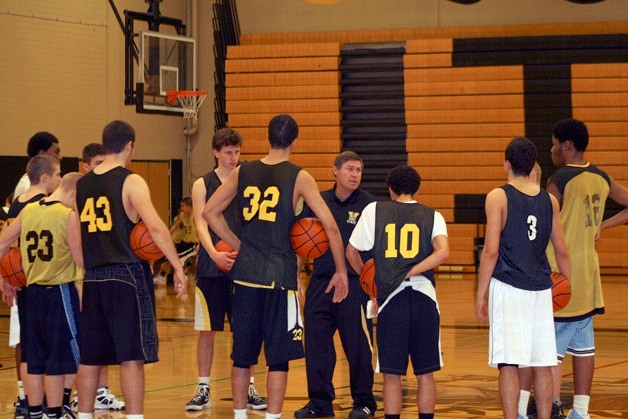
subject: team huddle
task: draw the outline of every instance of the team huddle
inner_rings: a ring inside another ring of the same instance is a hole
[[[190,213],[176,222],[195,227],[198,243],[194,328],[199,331],[197,348],[198,388],[184,410],[210,409],[210,377],[216,332],[224,331],[227,318],[233,338],[231,374],[234,418],[247,418],[247,409],[266,410],[266,419],[281,418],[290,361],[305,357],[309,402],[293,414],[297,418],[333,417],[335,349],[332,336],[338,331],[349,365],[352,408],[348,418],[369,418],[379,409],[372,391],[375,371],[384,374],[383,410],[386,418],[401,418],[403,380],[410,360],[417,383],[416,400],[420,419],[433,418],[437,399],[434,373],[443,367],[440,339],[440,318],[434,270],[449,258],[447,225],[441,213],[416,201],[422,178],[412,166],[396,166],[386,178],[391,200],[382,202],[359,188],[364,161],[352,150],[339,153],[332,169],[337,182],[332,189],[320,193],[312,175],[289,161],[298,136],[298,125],[290,115],[277,115],[268,124],[269,153],[260,160],[244,163],[240,160],[241,134],[229,128],[218,130],[211,141],[217,167],[193,184]],[[136,256],[128,243],[132,229],[141,219],[172,268],[173,285],[178,298],[187,292],[187,276],[178,250],[151,202],[147,182],[126,168],[133,156],[135,132],[127,122],[113,121],[104,128],[101,147],[83,158],[87,174],[69,173],[60,178],[58,141],[47,142],[29,161],[26,175],[31,185],[16,195],[0,238],[0,257],[18,245],[27,282],[25,288],[2,282],[3,299],[16,308],[11,344],[19,348],[17,417],[74,418],[70,394],[76,377],[78,418],[91,419],[95,408],[126,409],[128,419],[143,418],[144,364],[158,361],[158,342],[152,265]],[[486,195],[486,243],[479,268],[476,307],[477,319],[489,323],[489,364],[498,368],[504,418],[565,418],[560,401],[560,365],[566,353],[573,356],[575,388],[571,419],[587,418],[593,367],[593,316],[604,311],[595,241],[603,229],[626,222],[626,210],[602,222],[607,196],[625,207],[628,203],[628,190],[582,157],[589,141],[585,124],[573,119],[557,122],[552,137],[552,159],[559,168],[549,179],[547,191],[540,188],[536,146],[524,137],[514,138],[505,150],[504,168],[509,182]],[[306,291],[299,274],[303,261],[296,256],[289,240],[290,230],[299,219],[313,216],[321,222],[329,241],[329,250],[314,261],[312,276]],[[566,308],[553,313],[550,274],[555,270],[571,279],[572,297]],[[359,275],[366,260],[374,259],[377,296],[369,296],[360,288]],[[252,378],[263,346],[267,369],[267,398],[259,397]],[[107,365],[119,365],[124,404],[107,391]],[[373,371],[373,322],[377,318],[377,369]],[[305,296],[303,318],[298,298]],[[186,252],[195,246],[184,240]]]

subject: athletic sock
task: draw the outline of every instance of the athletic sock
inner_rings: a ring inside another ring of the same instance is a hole
[[[400,414],[385,414],[385,419],[400,419]]]
[[[200,384],[207,384],[205,385],[209,386],[210,380],[210,378],[208,377],[198,377],[199,383]]]
[[[42,405],[39,405],[35,406],[29,406],[29,417],[35,419],[41,419],[43,416],[43,407]]]
[[[17,381],[18,392],[19,398],[20,400],[24,400],[26,397],[24,389],[23,383],[20,379],[20,381]]]
[[[265,419],[280,419],[281,417],[281,413],[270,413],[266,412]]]
[[[434,419],[434,413],[419,413],[418,418],[421,419]]]
[[[529,402],[530,396],[530,391],[525,390],[521,389],[520,392],[518,407],[518,414],[519,414],[525,417],[527,413],[527,407]]]
[[[77,419],[93,419],[93,413],[83,413],[79,412],[78,415]]]
[[[251,376],[250,379],[250,385],[254,385],[254,376]]]
[[[60,406],[52,408],[50,407],[49,406],[47,414],[48,418],[53,419],[57,419],[61,418],[62,414],[62,407]]]
[[[63,399],[63,403],[62,401],[63,406],[69,406],[70,404],[70,398],[72,390],[71,388],[64,388]]]
[[[130,415],[126,415],[126,419],[143,419],[144,417],[144,415],[142,414],[132,414]]]
[[[581,416],[585,417],[588,413],[588,409],[590,398],[590,396],[586,395],[574,395],[573,405],[573,409],[577,411]]]
[[[234,419],[247,419],[247,410],[245,409],[235,409],[233,410],[234,414]]]

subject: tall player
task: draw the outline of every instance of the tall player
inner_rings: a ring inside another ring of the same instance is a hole
[[[29,158],[31,158],[37,155],[46,155],[51,156],[60,161],[61,159],[61,152],[58,139],[52,134],[48,132],[42,131],[35,134],[30,138],[27,147],[27,154]],[[27,190],[31,184],[27,173],[21,177],[14,191],[14,198],[16,198]]]
[[[508,184],[493,190],[486,197],[486,212],[487,222],[484,247],[479,270],[475,312],[479,321],[490,323],[489,340],[489,365],[499,368],[499,384],[504,418],[517,419],[520,389],[518,371],[520,366],[531,367],[534,372],[534,383],[538,416],[549,419],[551,411],[551,392],[552,380],[550,367],[557,364],[553,354],[556,345],[553,330],[553,316],[550,269],[545,252],[549,241],[557,248],[559,271],[566,276],[570,275],[569,257],[558,217],[558,203],[529,178],[536,159],[536,148],[532,142],[523,137],[515,137],[506,148],[504,168],[508,175]]]
[[[125,121],[113,121],[103,129],[102,143],[106,154],[103,163],[80,179],[77,185],[77,208],[80,216],[82,245],[86,272],[83,283],[80,345],[81,359],[78,382],[79,394],[79,418],[92,419],[100,366],[119,364],[121,386],[129,419],[143,418],[144,364],[158,361],[158,342],[156,325],[154,287],[148,263],[139,259],[132,251],[129,244],[131,230],[139,219],[145,222],[153,239],[169,260],[175,271],[175,284],[178,298],[185,293],[187,279],[168,230],[159,217],[151,201],[148,186],[142,178],[126,169],[132,158],[135,144],[135,130]]]
[[[421,180],[416,170],[401,164],[390,171],[387,180],[391,201],[370,203],[364,210],[350,238],[346,253],[348,260],[355,271],[360,272],[363,265],[359,251],[372,251],[376,269],[375,279],[378,289],[377,299],[372,299],[371,316],[378,315],[377,337],[378,355],[378,372],[384,373],[384,410],[386,419],[399,419],[402,407],[401,376],[406,374],[410,358],[418,385],[417,398],[420,419],[433,419],[436,399],[436,388],[433,373],[441,369],[442,363],[440,347],[440,316],[435,290],[434,268],[446,261],[449,255],[449,248],[446,225],[443,216],[433,209],[420,204],[415,199]]]
[[[336,269],[330,284],[330,289],[334,288],[334,302],[341,302],[348,293],[347,272],[340,232],[311,175],[288,161],[298,135],[298,124],[289,114],[275,116],[269,123],[268,138],[271,148],[265,158],[239,166],[214,193],[205,206],[203,216],[216,234],[239,252],[231,272],[234,283],[232,326],[233,333],[232,370],[232,387],[235,419],[246,418],[249,378],[249,368],[257,363],[263,342],[269,372],[267,376],[268,405],[266,419],[280,418],[287,384],[288,361],[303,357],[302,328],[298,299],[297,260],[289,242],[289,232],[296,219],[295,208],[299,199],[303,198],[323,225],[328,235]],[[223,212],[234,198],[243,218],[241,237],[237,237],[227,224]]]
[[[328,291],[329,282],[335,271],[332,255],[328,252],[314,260],[313,274],[307,289],[304,311],[305,321],[305,355],[309,402],[293,414],[298,418],[308,418],[333,416],[333,402],[335,393],[332,381],[336,360],[336,353],[333,340],[334,335],[337,329],[349,364],[351,394],[354,407],[349,415],[350,419],[373,417],[377,407],[373,394],[372,337],[372,321],[365,316],[365,308],[369,298],[362,290],[359,283],[359,275],[352,269],[348,271],[349,289],[347,298],[340,303],[334,303]],[[344,151],[337,156],[332,170],[337,181],[332,189],[322,192],[322,196],[338,224],[345,245],[346,245],[365,207],[376,199],[359,188],[362,176],[363,161],[354,151]],[[307,206],[302,213],[303,218],[313,216],[312,211]]]
[[[30,159],[27,165],[28,187],[12,203],[9,209],[7,224],[18,216],[25,206],[32,202],[37,202],[53,192],[57,187],[61,179],[60,174],[60,164],[58,159],[48,155],[37,155]],[[3,293],[10,294],[5,301],[15,302],[11,308],[10,333],[9,345],[16,348],[16,364],[18,372],[18,398],[16,405],[15,418],[28,417],[28,402],[23,382],[25,381],[27,372],[27,358],[26,354],[27,348],[23,341],[27,336],[20,326],[25,326],[25,299],[26,289],[18,292],[6,289],[6,282],[2,281],[4,288]],[[69,378],[68,385],[71,390],[73,383],[73,378]]]
[[[28,367],[27,392],[29,396],[29,417],[34,419],[43,418],[44,387],[47,403],[47,418],[74,418],[69,411],[64,414],[62,405],[64,397],[64,376],[76,374],[79,358],[77,336],[77,324],[79,304],[78,293],[74,283],[82,278],[82,258],[78,221],[75,212],[70,208],[74,205],[76,182],[82,175],[75,172],[64,176],[58,188],[50,196],[26,206],[0,237],[0,257],[9,249],[9,245],[19,237],[21,242],[22,262],[27,281],[25,324],[22,325],[28,338],[22,343],[27,349]]]
[[[615,181],[604,172],[586,160],[584,156],[589,140],[588,129],[583,122],[573,119],[565,119],[557,123],[553,130],[551,155],[554,166],[561,166],[549,179],[547,191],[557,199],[560,205],[560,220],[565,232],[565,238],[571,258],[571,298],[567,306],[554,314],[559,365],[553,370],[554,382],[554,399],[560,399],[560,385],[562,377],[561,363],[566,353],[572,355],[574,375],[574,399],[573,408],[567,416],[573,419],[588,418],[588,409],[594,369],[594,356],[595,350],[593,326],[593,315],[604,313],[604,307],[598,257],[595,247],[595,238],[601,223],[607,197],[611,198],[625,207],[628,205],[628,189]],[[555,257],[550,248],[548,255],[552,268],[556,267]]]
[[[219,239],[214,232],[209,230],[208,224],[202,215],[206,203],[216,190],[239,164],[240,150],[243,140],[238,132],[225,127],[215,133],[212,140],[212,146],[217,165],[215,169],[196,181],[192,190],[192,204],[197,234],[202,246],[198,254],[195,312],[195,329],[199,331],[197,347],[198,378],[199,382],[195,395],[186,405],[185,410],[202,410],[210,407],[210,377],[216,332],[224,330],[225,314],[231,322],[231,297],[232,283],[228,274],[218,269],[217,265],[228,271],[232,267],[236,254],[235,252],[217,252],[214,245]],[[254,386],[254,366],[251,366],[247,406],[255,410],[262,410],[266,408],[266,401],[259,396]],[[234,199],[223,213],[229,227],[236,235],[240,234],[241,217],[238,213],[237,203]]]

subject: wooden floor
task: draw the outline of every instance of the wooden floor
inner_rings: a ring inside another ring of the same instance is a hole
[[[461,418],[501,417],[497,381],[497,371],[487,365],[488,329],[475,320],[473,305],[475,300],[474,275],[455,277],[441,275],[437,279],[437,291],[442,317],[442,344],[445,365],[441,371],[436,373],[437,395],[436,417]],[[170,288],[161,285],[157,288],[160,346],[160,362],[146,367],[145,417],[150,418],[232,418],[230,370],[231,364],[229,359],[231,340],[229,333],[220,333],[216,340],[215,355],[211,378],[211,410],[195,413],[184,412],[184,405],[193,395],[196,385],[196,334],[193,329],[194,299],[192,290],[184,300],[175,299]],[[606,302],[606,314],[595,319],[597,353],[595,374],[590,406],[591,417],[628,418],[628,283],[625,276],[604,277],[604,291]],[[16,394],[13,350],[8,347],[8,309],[3,306],[0,310],[0,392],[0,418],[12,416]],[[283,417],[289,418],[307,402],[307,387],[304,360],[291,362]],[[346,417],[352,407],[349,388],[348,367],[338,340],[336,336],[338,359],[334,380],[337,396],[334,407],[337,418]],[[402,418],[417,418],[415,399],[416,382],[410,374],[404,381],[404,406]],[[565,364],[563,386],[563,402],[570,407],[572,386],[571,363],[569,357]],[[110,387],[115,394],[120,394],[118,367],[110,367]],[[260,367],[256,374],[256,386],[261,395],[265,395],[266,370]],[[376,373],[374,392],[382,409],[382,376]],[[124,413],[96,412],[95,418],[124,418]],[[249,411],[249,417],[264,417],[264,412]],[[376,416],[382,418],[384,410],[378,410]]]

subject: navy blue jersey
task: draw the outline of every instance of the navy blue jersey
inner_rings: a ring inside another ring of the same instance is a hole
[[[15,199],[11,204],[8,211],[7,216],[9,223],[19,215],[23,208],[30,203],[40,201],[47,196],[44,194],[39,194],[32,197],[24,202],[20,202],[19,199]]]
[[[339,228],[344,246],[348,243],[352,233],[364,208],[370,203],[375,201],[375,197],[370,194],[365,192],[360,189],[356,189],[345,201],[340,201],[335,194],[335,188],[320,193],[328,206]],[[314,267],[312,279],[325,278],[330,279],[336,271],[333,255],[329,249],[325,254],[314,260]],[[301,217],[316,217],[311,209],[306,206]],[[358,275],[348,263],[347,265],[349,278],[358,278]],[[363,255],[363,260],[368,260],[371,256]]]
[[[508,213],[506,223],[500,235],[500,243],[498,259],[492,276],[498,280],[520,289],[535,291],[549,289],[552,284],[550,277],[551,272],[546,253],[552,230],[552,204],[548,193],[542,189],[536,196],[530,196],[521,192],[511,185],[507,184],[501,187],[506,192]]]
[[[432,241],[435,213],[434,209],[415,202],[411,203],[405,203],[394,201],[376,202],[376,209],[374,245],[372,251],[376,268],[375,273],[375,281],[378,288],[378,303],[383,303],[386,299],[403,281],[410,269],[434,253]],[[429,279],[435,286],[434,270],[430,269],[420,274]]]
[[[203,246],[201,244],[198,256],[197,277],[202,278],[226,275],[220,269],[219,271]],[[237,200],[234,199],[225,210],[223,213],[228,226],[233,231],[236,236],[240,236],[241,224],[237,204]],[[206,192],[205,202],[206,203],[222,183],[214,170],[203,176]],[[217,235],[210,230],[210,234],[213,244],[216,245],[220,239]]]
[[[296,256],[289,242],[290,231],[296,219],[293,201],[294,189],[297,176],[301,168],[287,161],[272,165],[268,165],[258,160],[242,165],[239,170],[237,198],[242,217],[241,246],[230,277],[235,281],[240,281],[262,287],[297,290],[297,267]]]
[[[129,242],[130,233],[135,225],[128,217],[123,205],[122,193],[123,185],[126,179],[132,172],[120,166],[112,169],[102,174],[97,174],[92,171],[86,174],[77,181],[76,200],[81,223],[82,248],[84,257],[84,265],[86,269],[117,263],[132,263],[141,261],[132,251]]]

